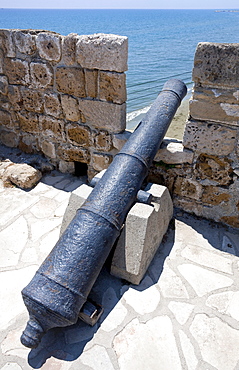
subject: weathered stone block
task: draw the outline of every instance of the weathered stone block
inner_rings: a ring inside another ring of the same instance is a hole
[[[9,147],[17,147],[19,142],[19,132],[15,132],[4,130],[0,130],[0,142],[5,145]]]
[[[9,30],[4,29],[0,30],[0,48],[3,50],[6,57],[13,58],[16,56],[16,52],[15,47],[12,36],[12,31],[10,30]]]
[[[60,60],[61,58],[61,37],[58,35],[54,33],[46,32],[42,32],[37,35],[36,40],[37,49],[38,49],[40,57],[49,61],[53,61],[56,62]]]
[[[14,84],[19,85],[17,84],[24,85],[24,86],[28,85],[30,81],[29,66],[27,61],[23,61],[19,59],[15,59],[5,58],[3,67],[5,75],[7,76],[10,84]]]
[[[239,91],[236,87],[232,88],[223,88],[223,86],[219,88],[215,87],[215,88],[210,87],[212,88],[197,86],[197,84],[194,88],[193,95],[192,95],[194,100],[197,100],[213,104],[227,103],[228,104],[238,104],[239,98]]]
[[[107,131],[103,131],[101,130],[94,134],[93,139],[94,137],[94,144],[95,148],[100,150],[109,151],[112,149],[112,140],[111,136]]]
[[[197,84],[209,86],[238,87],[239,81],[239,66],[238,62],[239,56],[239,44],[228,44],[216,43],[204,42],[198,44],[195,55],[194,62],[193,77],[193,81]]]
[[[204,154],[200,154],[197,159],[196,163],[195,174],[198,180],[199,181],[206,180],[208,181],[204,181],[204,184],[211,185],[209,184],[216,185],[229,185],[232,179],[233,170],[229,161],[227,158],[220,158],[216,156],[208,155]]]
[[[23,104],[25,109],[30,112],[41,113],[43,112],[43,96],[41,92],[37,90],[27,89],[23,89],[22,88],[21,93],[23,100]]]
[[[187,148],[199,152],[213,155],[224,156],[228,155],[235,149],[237,130],[231,128],[217,124],[209,123],[204,123],[192,121],[188,121],[186,125],[184,133],[183,144]]]
[[[111,267],[111,273],[113,275],[127,280],[134,284],[139,284],[147,270],[149,265],[153,258],[161,242],[163,237],[167,230],[168,226],[173,214],[173,205],[168,190],[164,186],[153,184],[148,184],[147,191],[153,195],[153,199],[150,205],[137,203],[132,207],[127,216],[124,227],[119,238],[114,254]]]
[[[8,88],[8,97],[10,102],[12,106],[15,111],[18,111],[22,109],[22,104],[23,104],[21,95],[19,86],[9,85]]]
[[[78,145],[88,147],[90,146],[91,134],[89,128],[85,126],[77,124],[68,124],[66,127],[67,138],[75,144]]]
[[[193,155],[194,155],[193,151],[184,148],[183,144],[181,142],[166,140],[166,138],[163,142],[154,159],[154,161],[163,161],[164,163],[171,164],[180,164],[187,163],[191,164],[193,161]]]
[[[101,71],[99,73],[99,99],[104,100],[112,102],[121,104],[125,102],[127,97],[126,96],[126,77],[124,73],[107,72]]]
[[[32,86],[36,88],[46,88],[52,86],[53,82],[53,72],[52,68],[48,65],[44,63],[39,63],[34,62],[30,63],[30,70],[32,82]]]
[[[65,65],[70,66],[74,64],[75,62],[75,56],[76,44],[76,40],[77,34],[76,33],[72,33],[62,38],[62,61]]]
[[[2,110],[0,110],[0,125],[7,126],[7,127],[11,127],[12,125],[11,118],[11,114],[9,112]]]
[[[57,150],[57,156],[61,159],[67,162],[77,162],[88,163],[89,161],[89,153],[87,149],[77,147],[66,145],[60,145]]]
[[[79,109],[78,100],[68,95],[62,95],[61,98],[61,102],[63,110],[64,113],[67,120],[75,122],[79,121],[81,117],[81,114]]]
[[[63,140],[64,124],[65,123],[61,120],[58,120],[49,116],[41,115],[40,114],[39,119],[40,131],[44,136],[53,137]]]
[[[223,216],[219,221],[227,224],[228,225],[229,225],[235,228],[239,228],[239,216]]]
[[[97,101],[83,100],[79,100],[79,107],[81,111],[85,118],[86,123],[91,126],[98,129],[104,129],[110,132],[115,133],[119,133],[125,130],[126,126],[126,108],[125,104],[120,105],[107,102]]]
[[[216,122],[227,123],[237,126],[239,125],[238,121],[239,119],[239,105],[237,104],[221,103],[217,104],[198,100],[191,100],[189,105],[190,111],[190,116],[194,119]]]
[[[48,157],[53,158],[53,159],[56,158],[56,152],[54,143],[51,142],[46,140],[42,140],[41,144],[40,144],[42,152]]]
[[[24,132],[34,133],[38,133],[39,131],[39,123],[38,116],[32,113],[27,113],[29,112],[20,113],[19,111],[18,116],[18,117],[20,124],[21,130]]]
[[[92,159],[91,163],[94,169],[99,172],[100,171],[104,170],[104,169],[108,168],[109,164],[111,163],[113,159],[112,155],[99,153],[93,153],[92,155]]]
[[[0,47],[0,73],[2,74],[3,73],[3,69],[4,57],[4,53],[2,49]]]
[[[218,205],[223,202],[228,202],[231,197],[228,190],[224,190],[223,188],[212,186],[205,186],[203,190],[202,197],[202,202],[207,204],[214,205]]]
[[[14,165],[7,168],[3,176],[3,182],[5,186],[7,186],[11,184],[17,185],[17,186],[25,189],[30,188],[31,188],[36,185],[39,180],[41,179],[42,175],[40,171],[34,168],[29,165],[24,163],[25,164],[14,164]]]
[[[0,93],[4,95],[7,95],[8,91],[8,81],[6,76],[0,76]]]
[[[23,133],[20,138],[19,145],[18,144],[19,149],[26,153],[36,153],[40,151],[40,148],[38,142],[38,138],[33,134],[27,134]]]
[[[44,107],[46,114],[53,116],[57,118],[61,117],[62,113],[62,109],[61,104],[59,99],[59,95],[54,93],[46,93],[44,96]]]
[[[86,96],[85,89],[85,83],[84,72],[82,69],[73,67],[58,67],[56,70],[56,82],[57,90],[66,94],[73,95],[77,97],[84,97]]]
[[[191,179],[186,179],[181,177],[177,177],[174,187],[174,194],[183,197],[199,200],[201,198],[202,192],[202,186],[197,182]]]
[[[107,34],[94,34],[92,35],[83,35],[78,37],[76,49],[76,60],[83,68],[105,70],[110,71],[123,72],[127,70],[127,61],[128,45],[128,41],[127,37]]]
[[[75,166],[74,162],[68,162],[61,160],[59,163],[59,171],[63,173],[70,173],[74,174],[75,172]]]
[[[13,34],[13,38],[15,42],[15,44],[19,52],[25,54],[30,55],[34,54],[36,50],[36,46],[35,35],[31,35],[30,33],[26,33],[21,31],[15,31]]]
[[[86,96],[89,97],[93,98],[97,98],[98,92],[98,71],[96,70],[87,70],[86,68],[85,73],[85,80]]]

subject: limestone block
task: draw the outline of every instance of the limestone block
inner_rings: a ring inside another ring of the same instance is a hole
[[[61,146],[60,144],[57,150],[57,157],[58,157],[62,160],[69,162],[75,162],[88,163],[89,161],[89,154],[88,150],[84,148],[80,148],[79,146],[76,147],[72,146],[65,144],[67,145],[62,144]]]
[[[92,159],[91,163],[93,167],[96,171],[101,171],[107,168],[108,168],[109,164],[112,162],[113,158],[111,155],[99,153],[93,153],[92,155]]]
[[[193,161],[193,153],[192,151],[185,148],[181,142],[172,141],[168,140],[164,140],[154,159],[154,161],[163,161],[164,163],[171,164],[180,164],[187,163],[191,164]]]
[[[27,61],[24,61],[19,59],[15,59],[5,58],[4,64],[3,66],[4,72],[7,76],[10,84],[22,85],[24,86],[28,85],[30,81],[29,66]]]
[[[185,128],[183,141],[183,145],[187,148],[195,151],[212,155],[224,156],[228,155],[234,151],[236,140],[237,130],[231,128],[217,124],[209,123],[204,123],[192,121],[188,121]]]
[[[19,132],[15,132],[4,130],[0,130],[0,142],[5,145],[9,147],[17,147],[19,142]]]
[[[93,189],[93,188],[85,184],[83,184],[73,191],[69,199],[68,205],[63,218],[60,233],[60,237],[75,216],[77,210],[81,207],[85,200],[86,200]]]
[[[120,73],[110,72],[100,71],[99,74],[99,99],[104,100],[120,104],[124,103],[126,100],[126,77],[125,73]]]
[[[56,86],[58,91],[66,94],[73,95],[77,97],[85,97],[86,95],[85,90],[85,86],[84,73],[82,69],[78,67],[79,68],[73,67],[58,67],[56,70]]]
[[[0,110],[0,125],[7,126],[7,127],[11,127],[12,125],[11,118],[11,114],[8,112],[4,110]]]
[[[83,68],[104,70],[120,72],[123,72],[127,70],[128,46],[128,41],[127,37],[114,35],[110,34],[101,34],[85,35],[79,36],[76,47],[76,60]]]
[[[94,143],[95,148],[101,150],[106,151],[110,151],[112,148],[112,139],[110,134],[106,131],[101,130],[97,132],[93,135]]]
[[[0,161],[0,177],[1,179],[6,169],[10,166],[14,164],[14,163],[9,160],[3,160],[5,161]]]
[[[229,185],[232,179],[231,175],[233,171],[231,167],[230,162],[227,158],[220,158],[216,156],[208,155],[204,154],[200,154],[197,159],[195,169],[195,174],[198,180],[206,185]]]
[[[54,137],[62,140],[65,137],[63,136],[64,130],[64,123],[62,120],[56,119],[52,117],[44,115],[40,115],[39,117],[39,121],[40,129],[42,134],[48,137]]]
[[[20,141],[18,146],[21,151],[28,153],[34,153],[39,152],[40,148],[38,142],[38,137],[34,134],[25,133],[21,133]]]
[[[199,200],[201,197],[202,191],[202,187],[198,182],[191,179],[186,179],[181,177],[177,177],[174,187],[174,194],[184,197]]]
[[[22,109],[22,99],[19,86],[9,85],[8,88],[8,97],[10,102],[12,106],[15,111],[18,111]]]
[[[77,34],[76,33],[72,33],[68,35],[63,37],[62,40],[62,61],[65,65],[70,66],[74,64],[75,62],[75,56],[76,44],[76,40]]]
[[[0,93],[4,95],[6,95],[8,92],[8,81],[6,76],[0,76]]]
[[[192,95],[194,100],[198,100],[204,102],[215,104],[225,103],[230,104],[238,104],[239,98],[239,91],[237,87],[229,88],[223,88],[223,86],[219,88],[217,87],[210,88],[208,87],[195,85],[194,88],[193,95]]]
[[[89,97],[93,98],[97,98],[98,90],[98,71],[96,70],[87,70],[86,68],[85,73],[85,80],[86,96]]]
[[[56,154],[55,147],[54,143],[51,142],[47,140],[43,140],[41,143],[41,149],[44,154],[48,157],[52,158],[56,158]]]
[[[66,127],[66,131],[68,140],[72,142],[73,144],[82,146],[87,147],[89,147],[91,144],[91,134],[89,128],[86,126],[81,125],[77,124],[68,124]]]
[[[13,58],[16,56],[15,45],[13,41],[12,35],[12,31],[4,29],[3,29],[1,30],[0,31],[0,47],[4,52],[4,54],[6,57]]]
[[[32,82],[32,86],[36,88],[46,88],[52,86],[53,82],[53,71],[51,67],[48,64],[44,63],[39,63],[34,62],[30,63],[30,70]]]
[[[115,148],[120,151],[124,145],[131,135],[132,133],[129,131],[125,130],[124,132],[118,134],[114,134],[113,137],[113,144],[114,148]]]
[[[18,116],[18,117],[20,124],[20,129],[21,127],[22,131],[32,133],[38,133],[39,131],[39,121],[38,116],[32,113],[27,113],[29,112],[20,113],[19,111]]]
[[[70,121],[76,122],[80,120],[81,116],[81,115],[78,104],[78,100],[68,95],[62,95],[61,98],[61,102],[64,114],[66,119]]]
[[[238,126],[239,114],[239,105],[237,104],[221,103],[217,104],[198,100],[190,100],[189,109],[189,113],[193,120],[194,119],[216,122],[228,123],[232,125]]]
[[[194,61],[194,65],[193,74],[192,78],[195,83],[205,86],[226,87],[238,87],[239,81],[239,67],[238,63],[239,55],[239,44],[227,44],[217,43],[203,42],[198,44],[195,55]]]
[[[27,89],[23,89],[22,88],[21,93],[23,100],[23,104],[25,109],[30,112],[41,113],[43,113],[43,107],[44,109],[43,102],[43,96],[41,92],[37,90]]]
[[[75,166],[74,162],[68,162],[61,160],[59,163],[59,171],[63,173],[70,173],[74,174],[75,172]]]
[[[97,101],[83,100],[79,100],[79,107],[84,117],[87,124],[95,128],[100,129],[104,129],[110,132],[115,133],[119,133],[125,130],[126,126],[126,108],[125,103],[121,105],[115,104],[108,102]]]
[[[54,33],[46,32],[42,32],[37,35],[36,40],[37,49],[38,49],[40,57],[49,61],[53,61],[58,62],[61,58],[61,37],[58,35]]]
[[[167,188],[163,186],[154,184],[149,184],[146,190],[153,195],[153,199],[151,205],[137,203],[132,207],[127,216],[124,227],[119,238],[114,254],[111,267],[111,274],[127,280],[134,284],[139,284],[147,270],[149,265],[153,258],[161,242],[163,237],[167,230],[168,226],[173,214],[173,204]]]
[[[20,31],[15,31],[13,34],[13,38],[15,42],[15,44],[19,52],[25,54],[30,55],[34,54],[36,50],[36,46],[35,35],[32,35],[29,33],[24,32]]]
[[[4,53],[2,49],[0,47],[0,73],[2,74],[3,73],[3,69],[4,57]]]
[[[41,179],[42,175],[40,171],[24,163],[25,164],[14,164],[14,165],[7,168],[3,176],[3,182],[5,186],[10,186],[8,185],[13,184],[25,189],[31,188],[36,185],[39,180]]]
[[[53,116],[56,118],[57,118],[61,117],[62,113],[62,109],[58,94],[52,93],[49,92],[44,95],[44,107],[46,114]]]
[[[223,202],[228,202],[231,197],[229,190],[224,189],[219,187],[211,186],[205,186],[203,190],[202,197],[202,202],[207,204],[214,205],[218,205],[222,203]]]

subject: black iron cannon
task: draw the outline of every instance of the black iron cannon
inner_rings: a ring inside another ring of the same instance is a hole
[[[45,332],[51,328],[68,326],[76,323],[81,308],[86,301],[90,291],[98,276],[119,234],[128,212],[137,199],[137,195],[148,172],[150,166],[158,150],[171,121],[187,90],[185,85],[182,81],[173,79],[168,81],[150,109],[122,149],[116,156],[104,175],[96,185],[88,198],[79,210],[49,255],[40,267],[31,281],[22,291],[23,300],[28,309],[30,318],[21,337],[21,343],[28,347],[36,348]]]

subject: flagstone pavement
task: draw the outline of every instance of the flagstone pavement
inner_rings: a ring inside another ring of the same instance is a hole
[[[92,291],[92,297],[105,308],[100,320],[93,328],[80,321],[71,327],[53,329],[48,332],[37,349],[29,350],[22,345],[19,339],[28,319],[28,314],[21,297],[21,289],[28,284],[37,268],[58,240],[61,223],[71,192],[81,184],[84,179],[53,172],[42,178],[41,182],[32,190],[26,191],[16,188],[0,188],[0,370],[40,369],[47,370],[92,370],[178,370],[183,369],[194,370],[228,370],[239,369],[239,231],[224,227],[215,223],[194,217],[176,210],[174,218],[140,286],[135,286],[111,276],[107,264],[103,269]]]

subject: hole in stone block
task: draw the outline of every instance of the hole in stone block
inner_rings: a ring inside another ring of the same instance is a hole
[[[75,168],[75,176],[87,176],[88,165],[85,163],[78,162],[74,162]]]

